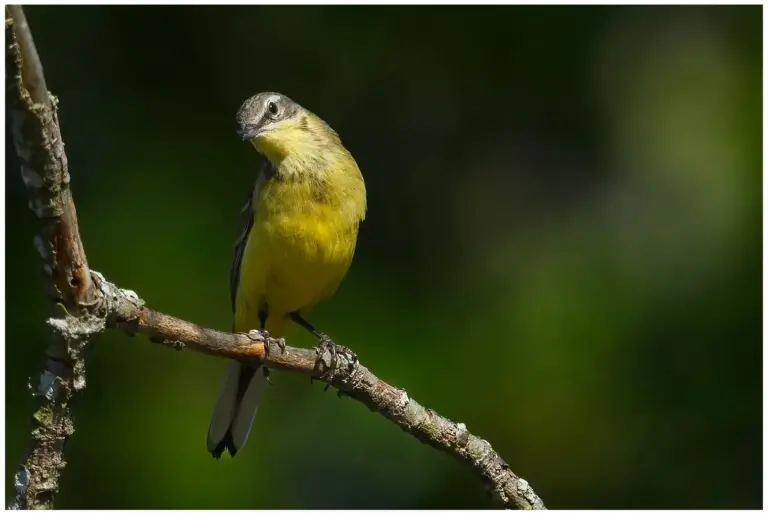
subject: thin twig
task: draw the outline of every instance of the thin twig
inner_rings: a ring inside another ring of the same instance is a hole
[[[34,392],[40,403],[34,414],[31,449],[15,480],[17,493],[10,508],[51,508],[58,489],[58,477],[66,464],[63,459],[64,444],[74,430],[70,404],[75,394],[85,387],[83,349],[94,335],[112,326],[130,334],[143,333],[153,342],[177,349],[188,348],[214,356],[256,363],[317,378],[365,404],[423,442],[448,453],[471,466],[500,504],[506,508],[544,509],[543,503],[526,481],[515,475],[488,442],[470,433],[464,424],[455,423],[420,405],[405,392],[382,381],[361,365],[351,351],[343,348],[334,360],[328,350],[287,347],[282,340],[264,339],[257,335],[233,334],[208,329],[147,308],[134,292],[117,288],[97,273],[89,270],[78,231],[76,213],[69,186],[69,176],[54,103],[47,92],[42,67],[21,7],[9,6],[6,10],[6,80],[16,151],[21,161],[22,177],[31,194],[30,207],[43,222],[43,229],[35,240],[48,280],[50,296],[59,309],[49,321],[55,336],[48,352],[48,359]]]

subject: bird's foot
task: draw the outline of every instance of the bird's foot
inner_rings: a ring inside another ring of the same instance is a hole
[[[261,330],[254,330],[247,331],[249,332],[245,334],[253,341],[261,341],[266,342],[269,337],[269,332],[263,329]]]
[[[267,330],[252,330],[245,334],[253,341],[263,342],[264,346],[264,357],[269,359],[270,353],[270,340],[275,343],[276,343],[282,353],[285,353],[286,345],[284,338],[279,338],[275,339],[271,338]]]
[[[325,378],[329,382],[324,389],[325,392],[330,386],[330,381],[332,381],[335,375],[335,371],[338,363],[338,356],[343,356],[349,364],[350,370],[354,369],[358,363],[358,359],[356,354],[348,348],[337,344],[326,334],[320,332],[319,337],[319,343],[315,350],[317,355],[317,365],[319,369],[322,362],[323,365],[323,357],[327,351],[331,357],[329,365],[324,372]]]
[[[270,354],[270,337],[268,331],[264,330],[252,330],[245,334],[253,341],[263,342],[264,348],[264,358],[267,359]],[[273,340],[279,347],[282,353],[284,353],[286,345],[284,339],[280,338],[280,339]],[[269,384],[272,385],[270,377],[270,370],[265,366],[262,367],[264,376]]]

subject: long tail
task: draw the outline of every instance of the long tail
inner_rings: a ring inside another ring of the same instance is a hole
[[[213,457],[218,459],[226,448],[232,457],[245,445],[255,417],[261,397],[267,383],[266,378],[260,369],[241,364],[233,361],[229,364],[213,414],[209,428],[207,446]]]

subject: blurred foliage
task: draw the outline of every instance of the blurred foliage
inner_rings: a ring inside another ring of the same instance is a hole
[[[82,232],[90,264],[117,284],[137,291],[152,307],[221,330],[230,326],[227,278],[239,210],[252,185],[260,158],[234,134],[234,113],[245,98],[259,91],[280,90],[322,117],[338,130],[366,176],[370,206],[351,271],[334,299],[316,308],[311,321],[356,352],[379,376],[491,442],[552,508],[758,508],[762,505],[761,330],[761,7],[40,7],[26,8],[50,88],[61,100],[60,115]],[[176,352],[111,332],[99,338],[89,362],[87,390],[79,401],[58,508],[484,508],[490,502],[470,471],[355,403],[288,374],[275,374],[247,447],[233,460],[213,461],[205,450],[205,434],[225,362],[189,352]],[[6,495],[27,443],[31,402],[25,386],[40,367],[49,332],[43,322],[49,312],[31,236],[37,227],[7,138]],[[290,343],[308,346],[314,342],[299,330]]]

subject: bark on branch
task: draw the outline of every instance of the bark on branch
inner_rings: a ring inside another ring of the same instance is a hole
[[[10,508],[51,508],[58,489],[58,477],[66,464],[63,459],[64,444],[74,430],[70,402],[85,386],[83,350],[94,335],[108,328],[117,328],[131,335],[144,334],[153,342],[177,349],[188,348],[214,356],[263,364],[269,367],[311,376],[362,402],[423,442],[452,455],[470,466],[501,505],[508,508],[544,509],[544,504],[525,480],[515,475],[488,442],[470,433],[464,424],[453,422],[422,406],[405,392],[382,381],[359,363],[351,351],[340,352],[333,360],[329,351],[286,347],[284,342],[253,335],[227,333],[205,328],[149,309],[133,291],[117,288],[96,272],[89,270],[78,231],[75,208],[69,188],[69,176],[56,113],[56,105],[46,88],[42,67],[21,7],[10,6],[6,8],[6,81],[15,147],[21,163],[22,177],[31,195],[30,206],[44,225],[35,240],[49,284],[49,295],[58,309],[48,321],[54,335],[45,366],[34,392],[40,404],[34,413],[30,450],[15,479],[17,493]]]
[[[69,186],[69,175],[56,112],[56,101],[47,91],[40,61],[21,6],[6,6],[6,96],[15,149],[21,165],[21,176],[31,196],[29,206],[41,222],[41,229],[34,239],[46,277],[47,293],[53,303],[55,316],[67,316],[76,319],[68,333],[54,331],[44,367],[33,390],[37,403],[33,416],[33,428],[28,454],[15,477],[16,494],[10,508],[51,508],[58,485],[58,477],[65,464],[63,457],[64,446],[74,427],[70,406],[75,397],[85,386],[85,366],[83,351],[91,335],[103,326],[103,317],[91,316],[95,292],[78,230],[76,211]]]

